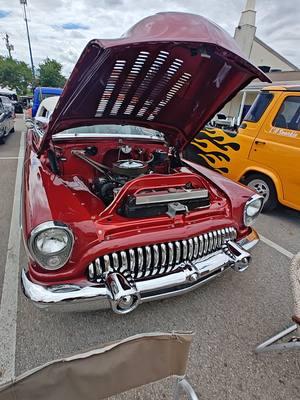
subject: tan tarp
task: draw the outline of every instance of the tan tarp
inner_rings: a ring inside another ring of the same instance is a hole
[[[101,348],[92,350],[75,356],[50,362],[17,378],[15,381],[4,386],[0,387],[0,400],[99,400],[125,391],[146,384],[171,376],[184,376],[185,374],[189,349],[193,334],[174,332],[172,333],[153,333],[137,335],[121,341],[112,343]]]

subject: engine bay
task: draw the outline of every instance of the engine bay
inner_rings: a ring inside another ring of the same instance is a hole
[[[181,180],[167,186],[171,176],[178,174],[181,163],[178,155],[174,149],[169,147],[165,141],[144,141],[138,142],[120,138],[113,140],[102,139],[98,140],[71,141],[55,141],[53,147],[48,153],[48,161],[51,170],[61,176],[65,181],[69,181],[76,177],[103,203],[103,209],[109,207],[125,185],[136,180],[139,184],[133,193],[128,192],[118,208],[118,213],[128,218],[139,217],[148,217],[166,214],[173,215],[186,212],[192,209],[209,206],[209,197],[208,190],[200,184],[189,179]],[[148,185],[144,189],[139,178],[144,178]],[[151,177],[156,179],[152,183]]]

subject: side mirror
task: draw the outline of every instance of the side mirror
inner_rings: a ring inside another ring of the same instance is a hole
[[[34,123],[32,119],[29,118],[25,120],[25,124],[27,128],[28,129],[32,129],[34,127]]]
[[[241,129],[246,129],[247,128],[247,124],[245,122],[241,122],[243,123],[238,127]]]

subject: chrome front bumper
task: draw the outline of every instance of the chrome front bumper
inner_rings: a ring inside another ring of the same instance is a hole
[[[248,250],[257,244],[259,237],[254,229],[248,236],[237,242],[228,241],[223,249],[194,261],[182,263],[175,272],[168,275],[130,283],[119,273],[112,272],[107,275],[105,285],[80,287],[76,285],[61,285],[46,287],[31,282],[27,274],[23,268],[21,279],[24,293],[37,307],[51,311],[86,311],[112,308],[115,313],[124,314],[133,310],[141,303],[165,298],[182,294],[195,289],[219,275],[230,267],[241,272],[247,269],[251,258]]]

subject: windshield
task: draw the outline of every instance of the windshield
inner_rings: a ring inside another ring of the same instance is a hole
[[[265,92],[261,92],[256,98],[254,102],[244,118],[244,121],[253,122],[258,122],[262,116],[264,112],[270,103],[273,97],[273,94]]]
[[[5,93],[1,93],[0,91],[0,96],[4,96],[13,101],[17,101],[17,95],[15,94],[8,94],[4,92]]]
[[[75,134],[73,135],[82,134],[106,134],[111,135],[132,136],[147,136],[153,138],[164,139],[164,135],[161,132],[151,129],[137,126],[129,125],[105,124],[101,125],[96,125],[84,126],[73,128],[60,132],[60,134]]]

